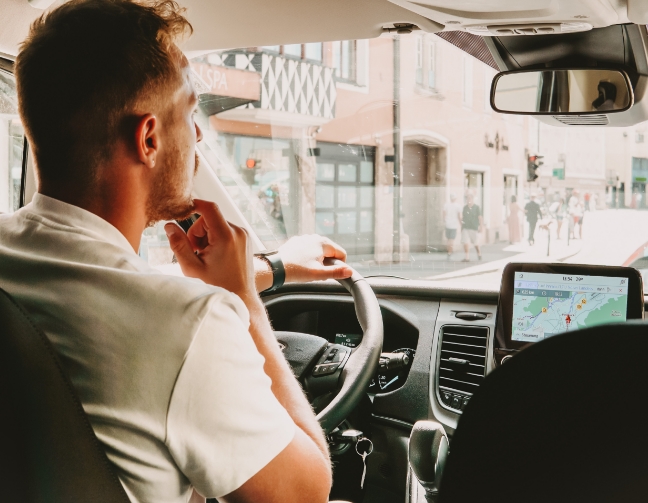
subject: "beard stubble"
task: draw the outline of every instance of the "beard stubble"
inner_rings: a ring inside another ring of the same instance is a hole
[[[149,227],[160,221],[173,220],[182,220],[188,218],[194,211],[194,203],[191,195],[186,195],[188,182],[184,169],[185,163],[183,157],[178,149],[173,149],[168,155],[165,163],[161,166],[155,179],[147,202],[147,218]],[[199,163],[199,158],[196,152],[193,178],[197,174]]]

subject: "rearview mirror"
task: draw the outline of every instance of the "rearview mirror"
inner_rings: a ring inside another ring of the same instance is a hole
[[[500,112],[536,115],[551,114],[595,114],[626,111],[631,107],[634,101],[634,96],[628,75],[624,71],[599,69],[547,69],[543,70],[520,71],[500,73],[494,78],[491,90],[491,105],[494,110]]]

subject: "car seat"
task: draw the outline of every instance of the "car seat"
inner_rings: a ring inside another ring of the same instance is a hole
[[[25,310],[6,292],[0,288],[0,402],[2,409],[0,416],[0,500],[4,502],[39,503],[126,503],[130,502],[90,424],[70,381],[67,377],[51,344],[42,331],[36,327]]]
[[[648,325],[640,322],[599,326],[552,337],[525,349],[488,375],[471,399],[460,420],[450,445],[450,450],[440,484],[439,503],[497,502],[502,503],[570,503],[579,501],[591,503],[616,502],[630,503],[648,500],[648,407],[645,403],[648,389]]]

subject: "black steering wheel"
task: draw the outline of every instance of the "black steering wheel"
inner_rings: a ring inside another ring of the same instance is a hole
[[[295,375],[305,388],[312,403],[326,404],[316,415],[324,431],[328,434],[347,418],[366,392],[371,380],[377,369],[383,343],[383,325],[381,312],[375,293],[363,277],[355,270],[350,278],[339,281],[353,297],[356,315],[363,332],[362,342],[353,349],[342,345],[329,343],[326,339],[313,335],[294,332],[275,331],[275,335]]]

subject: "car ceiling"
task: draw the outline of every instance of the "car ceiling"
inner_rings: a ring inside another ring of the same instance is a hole
[[[595,28],[630,22],[641,24],[648,22],[648,0],[374,0],[274,0],[270,1],[248,0],[182,0],[178,2],[187,8],[188,17],[195,30],[194,36],[184,44],[184,50],[189,53],[228,48],[337,40],[371,38],[379,36],[387,28],[402,24],[410,24],[428,32],[464,31],[479,26],[496,26],[572,22],[576,20],[589,23]],[[10,57],[15,56],[31,22],[43,12],[31,6],[28,0],[0,0],[0,11],[4,22],[0,31],[0,52]],[[58,0],[50,8],[61,4]]]

